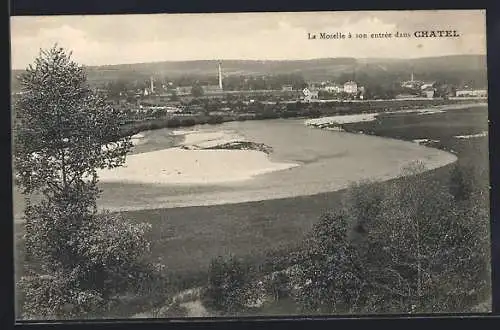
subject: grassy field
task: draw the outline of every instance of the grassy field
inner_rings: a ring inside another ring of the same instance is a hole
[[[243,257],[249,257],[258,258],[263,256],[267,250],[287,247],[300,240],[310,229],[321,214],[339,206],[341,192],[334,192],[321,195],[227,205],[220,205],[204,207],[192,207],[169,209],[146,210],[126,212],[127,217],[135,221],[143,221],[151,223],[153,227],[151,238],[153,245],[153,252],[151,257],[156,260],[160,258],[168,266],[171,271],[184,274],[202,272],[206,270],[212,257],[223,255],[233,254]]]

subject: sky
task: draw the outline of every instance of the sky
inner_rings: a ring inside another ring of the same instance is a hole
[[[34,61],[40,49],[49,48],[55,44],[72,51],[73,59],[82,65],[102,65],[170,61],[229,59],[282,60],[342,57],[368,58],[372,57],[411,58],[463,54],[486,54],[486,30],[484,10],[436,10],[428,11],[303,12],[299,13],[233,13],[199,14],[101,15],[73,16],[11,16],[11,64],[13,69],[23,69]],[[330,33],[411,33],[421,30],[458,30],[460,38],[426,38],[354,39],[334,40],[308,39],[308,34]]]

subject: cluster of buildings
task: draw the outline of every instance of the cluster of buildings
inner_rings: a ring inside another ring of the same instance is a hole
[[[412,71],[411,75],[411,79],[407,81],[403,81],[400,87],[408,89],[414,92],[419,92],[413,95],[412,93],[413,97],[424,96],[428,98],[433,98],[436,93],[435,82],[426,82],[419,80],[414,80],[414,74]],[[404,97],[408,97],[410,95],[403,95]]]
[[[357,82],[353,80],[349,80],[342,84],[327,82],[323,82],[319,84],[311,84],[310,86],[303,89],[304,99],[306,101],[314,100],[319,98],[319,93],[323,92],[335,95],[343,95],[349,98],[354,99],[364,99],[365,95],[365,89],[363,86],[359,86]]]
[[[307,87],[300,90],[289,84],[283,85],[281,89],[282,93],[293,93],[305,101],[310,101],[326,97],[331,99],[331,96],[350,99],[366,99],[366,92],[365,87],[361,86],[353,79],[343,83],[329,82],[309,83]],[[437,86],[435,81],[428,82],[414,79],[413,72],[409,80],[401,82],[400,86],[407,91],[399,94],[395,98],[408,98],[423,97],[432,98],[437,96],[466,97],[487,97],[487,91],[483,89],[474,89],[468,88],[458,89],[453,86],[447,85],[443,85]],[[181,97],[192,96],[194,91],[192,86],[182,86],[174,87],[171,82],[166,85],[161,85],[160,88],[156,88],[154,79],[151,77],[149,86],[142,90],[136,91],[136,97],[146,97],[153,96],[162,98],[168,98],[175,94]],[[218,60],[217,72],[218,84],[201,86],[203,95],[215,97],[222,94],[254,94],[258,92],[272,92],[276,93],[280,91],[224,91],[223,86],[223,80],[222,63]]]
[[[457,89],[456,87],[448,84],[438,86],[435,81],[430,82],[426,82],[419,80],[414,80],[414,75],[412,72],[410,80],[402,82],[401,87],[414,91],[418,92],[416,96],[423,96],[428,98],[432,98],[436,96],[439,90],[440,93],[450,97],[487,97],[487,89],[477,89],[471,88],[467,85],[462,88]]]
[[[296,92],[301,95],[303,100],[308,100],[319,99],[319,92],[325,92],[331,94],[344,94],[351,98],[356,98],[363,99],[364,95],[364,87],[358,86],[357,82],[352,80],[341,84],[326,82],[315,84],[314,83],[301,91],[294,89],[294,85],[283,85],[281,92]],[[157,96],[161,94],[161,90],[170,95],[174,93],[178,96],[185,96],[192,95],[193,87],[191,86],[187,86],[173,87],[171,82],[168,86],[162,84],[161,89],[156,89],[155,86],[153,77],[150,78],[150,86],[136,93],[139,96]],[[201,86],[204,95],[217,95],[223,93],[231,93],[223,90],[223,79],[222,64],[219,60],[217,69],[218,79],[218,85],[207,85]],[[247,91],[240,91],[240,93],[244,93]]]
[[[221,93],[223,90],[222,79],[223,81],[222,74],[222,64],[220,60],[218,63],[218,85],[206,85],[202,86],[203,93],[208,94]],[[184,96],[192,94],[193,86],[178,86],[174,88],[172,82],[170,82],[166,85],[162,85],[163,91],[167,91],[171,94],[174,93],[179,96]],[[153,76],[150,79],[150,86],[144,89],[145,90],[140,92],[143,96],[158,95],[159,91],[155,90],[154,81]]]

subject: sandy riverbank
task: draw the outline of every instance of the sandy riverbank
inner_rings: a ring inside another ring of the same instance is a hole
[[[131,155],[127,157],[126,163],[123,167],[110,170],[103,170],[98,173],[101,182],[112,182],[158,184],[221,184],[230,182],[247,180],[257,175],[288,169],[300,165],[295,163],[280,163],[270,161],[266,153],[253,150],[204,150],[204,148],[213,148],[220,145],[236,141],[244,141],[244,139],[231,132],[223,131],[204,132],[198,131],[175,131],[173,135],[184,135],[184,142],[178,147]],[[136,136],[134,144],[139,144],[142,137]]]

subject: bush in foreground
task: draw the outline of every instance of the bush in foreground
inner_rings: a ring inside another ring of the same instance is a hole
[[[220,257],[213,259],[209,267],[208,284],[203,296],[204,305],[216,311],[226,314],[233,315],[245,310],[249,299],[249,293],[248,286],[251,280],[251,271],[248,266],[233,256],[226,258]]]

